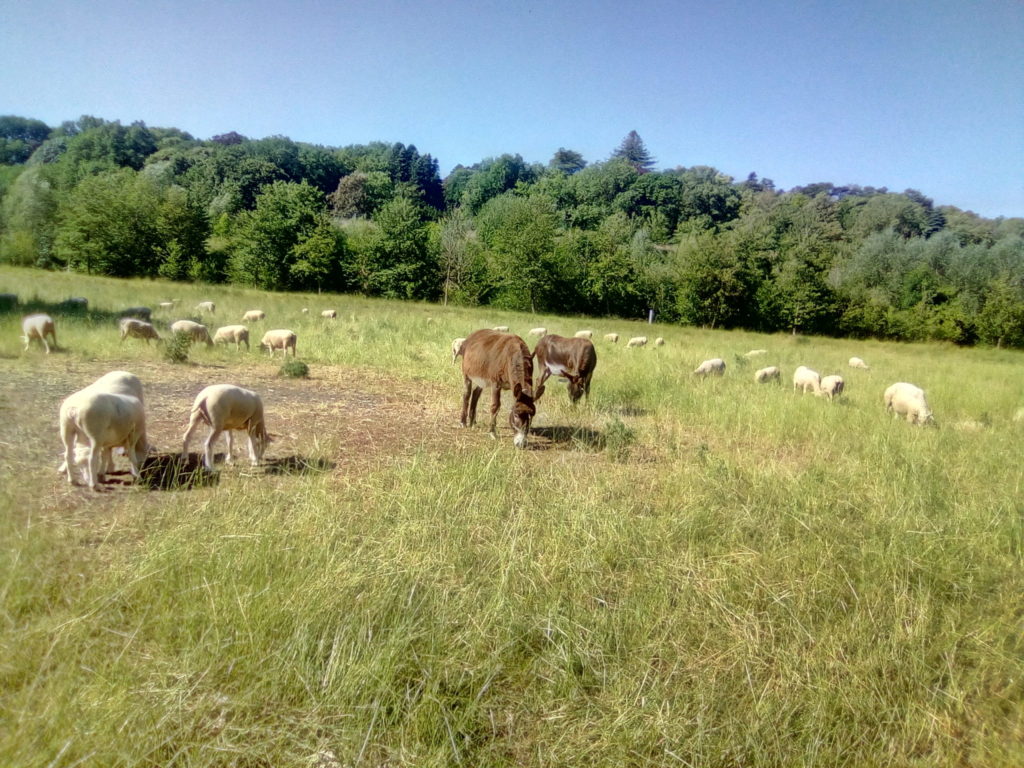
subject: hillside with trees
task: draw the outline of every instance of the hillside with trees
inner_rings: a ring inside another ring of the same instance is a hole
[[[87,116],[52,127],[36,119],[0,116],[0,262],[123,277],[142,276],[182,281],[226,282],[272,290],[319,290],[537,311],[638,316],[653,308],[661,320],[713,327],[1023,347],[1024,343],[1024,218],[990,219],[934,201],[915,189],[896,193],[880,187],[815,183],[784,190],[754,173],[739,181],[707,165],[654,170],[655,160],[634,130],[602,161],[588,162],[576,151],[559,147],[547,165],[526,162],[518,153],[489,158],[440,178],[438,160],[409,144],[376,142],[330,148],[277,136],[253,140],[233,132],[200,141],[183,130],[113,122]]]

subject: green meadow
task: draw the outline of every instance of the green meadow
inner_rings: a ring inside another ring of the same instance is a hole
[[[103,278],[0,267],[0,293],[17,293],[20,305],[0,311],[0,765],[35,767],[114,766],[385,768],[435,766],[1007,766],[1024,766],[1024,474],[1019,457],[1024,428],[1024,357],[1015,351],[776,335],[309,294],[272,294],[238,288]],[[239,459],[201,482],[130,482],[123,471],[99,493],[63,478],[57,415],[62,398],[116,368],[134,372],[145,384],[149,438],[159,459],[179,452],[193,396],[206,384],[235,383],[261,392],[273,441],[260,468]],[[564,385],[549,379],[527,450],[514,450],[503,404],[497,441],[486,436],[487,395],[476,428],[460,430],[461,371],[451,360],[451,339],[496,324],[523,335],[536,325],[563,335],[592,328],[599,359],[589,402],[570,408]],[[192,347],[187,364],[166,361],[161,346],[118,337],[119,310],[149,305],[162,335],[176,318],[201,319],[213,330],[258,307],[267,319],[250,325],[253,349]],[[897,380],[924,387],[939,428],[914,427],[885,413],[881,393]],[[269,328],[294,329],[309,379],[285,378],[257,342]],[[846,392],[834,402],[792,392],[791,375],[799,364],[846,378]],[[22,350],[20,317],[42,310],[56,318],[58,351]],[[696,379],[690,372],[711,356],[728,363],[722,379]],[[780,365],[782,384],[755,385],[755,368]],[[71,295],[89,298],[86,312],[60,305]],[[203,299],[217,303],[212,318],[193,309]],[[853,354],[866,359],[871,371],[849,369]],[[636,335],[649,336],[646,348],[624,347]],[[769,352],[748,362],[742,354],[757,347]]]

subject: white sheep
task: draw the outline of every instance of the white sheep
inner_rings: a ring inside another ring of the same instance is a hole
[[[297,334],[291,330],[283,329],[276,329],[265,332],[260,344],[261,349],[267,349],[272,357],[275,349],[281,349],[283,358],[287,354],[287,350],[291,349],[294,358],[296,354]]]
[[[794,371],[793,380],[793,387],[795,392],[798,388],[802,393],[806,393],[809,389],[815,394],[819,394],[821,389],[821,378],[819,373],[805,366],[800,366]]]
[[[195,309],[201,312],[205,311],[214,314],[216,306],[214,302],[210,301],[202,301],[196,305]]]
[[[179,320],[171,324],[170,329],[172,334],[181,333],[185,334],[190,338],[192,342],[203,342],[209,347],[213,347],[213,342],[206,326],[189,320]]]
[[[744,354],[744,358],[750,359],[755,357],[762,356],[767,354],[767,349],[753,349]]]
[[[644,347],[647,343],[647,336],[640,336],[638,337],[634,337],[629,340],[626,345],[628,349],[628,347]]]
[[[458,356],[462,353],[463,345],[466,340],[464,337],[459,337],[452,340],[451,344],[452,360],[453,365],[456,361]]]
[[[256,392],[233,385],[219,384],[205,387],[195,398],[191,411],[189,425],[183,437],[182,460],[187,460],[189,442],[201,423],[211,427],[211,431],[204,444],[204,465],[209,470],[213,469],[213,445],[222,432],[226,433],[227,447],[226,462],[231,463],[233,447],[232,430],[243,430],[248,434],[250,459],[253,466],[259,465],[269,439],[265,426],[263,402]]]
[[[158,303],[158,306],[162,309],[167,310],[175,308],[176,302],[174,301],[163,301]]]
[[[215,344],[222,343],[226,345],[230,343],[234,343],[236,347],[236,351],[240,350],[240,343],[246,343],[247,352],[250,348],[249,337],[249,331],[247,327],[243,325],[229,325],[218,328],[215,333],[213,339]]]
[[[935,424],[934,418],[926,399],[924,390],[912,384],[904,382],[899,382],[892,385],[885,390],[883,398],[887,412],[891,412],[896,416],[903,415],[909,423],[921,425],[928,424]]]
[[[333,309],[326,309],[321,312],[321,317],[331,319],[337,318],[337,311]]]
[[[148,346],[151,338],[161,342],[161,337],[152,324],[132,317],[122,317],[119,322],[120,332],[120,338],[122,342],[128,337],[137,338],[146,340]]]
[[[498,326],[493,326],[492,330],[500,332],[509,332],[509,326],[505,325],[500,325]]]
[[[579,338],[592,339],[593,335],[593,330],[578,330],[574,335],[575,338]]]
[[[819,394],[826,397],[830,400],[843,393],[845,385],[843,378],[838,375],[830,375],[822,378],[820,382],[820,390]]]
[[[538,327],[531,329],[527,335],[540,337],[547,335],[547,329],[544,327]]]
[[[664,346],[665,342],[664,338],[662,337],[657,337],[654,342],[654,347]]]
[[[618,342],[619,338],[619,333],[609,333],[604,335],[604,340],[608,341],[614,344]]]
[[[65,470],[69,484],[74,482],[72,469],[76,463],[76,446],[81,443],[88,445],[84,456],[87,469],[87,481],[90,488],[95,489],[101,476],[101,464],[112,448],[122,447],[130,460],[132,476],[137,477],[148,448],[143,403],[135,396],[99,391],[88,387],[71,395],[62,402],[60,409],[60,431],[65,450]]]
[[[104,392],[129,396],[137,398],[144,405],[145,401],[142,384],[138,377],[126,371],[117,370],[107,373],[79,392],[87,391]],[[111,448],[107,447],[103,449],[102,469],[97,478],[102,481],[102,474],[113,472],[114,468]],[[88,445],[84,444],[75,446],[75,458],[76,464],[84,465],[88,460]],[[63,462],[58,469],[59,474],[67,471],[67,463]]]
[[[265,319],[265,312],[261,310],[255,309],[253,310],[249,310],[245,312],[242,318],[243,322],[253,322]]]
[[[693,372],[693,374],[702,377],[711,375],[716,376],[723,376],[726,368],[726,364],[724,360],[720,358],[713,358],[702,362]]]
[[[47,340],[49,336],[55,348],[59,347],[55,336],[55,326],[53,318],[47,314],[41,313],[25,316],[22,321],[22,339],[25,345],[25,352],[29,349],[30,343],[33,339],[37,340],[44,346],[46,353],[50,354],[50,346]]]
[[[851,357],[849,360],[848,365],[853,368],[861,369],[866,370],[870,370],[869,366],[865,362],[864,360],[858,357]]]
[[[780,382],[781,380],[781,371],[779,367],[775,366],[769,366],[755,371],[754,378],[755,382],[760,383],[766,383],[771,381]]]
[[[302,315],[303,314],[307,314],[309,313],[309,309],[307,307],[303,307],[301,310]]]

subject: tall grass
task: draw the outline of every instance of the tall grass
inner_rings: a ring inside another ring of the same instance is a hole
[[[521,452],[476,430],[439,441],[425,425],[423,443],[384,446],[380,462],[355,466],[339,451],[334,472],[279,475],[226,471],[217,487],[163,494],[136,489],[104,496],[71,490],[49,468],[54,453],[35,432],[52,429],[52,413],[39,420],[3,387],[0,468],[0,762],[12,765],[308,766],[491,765],[895,766],[1020,765],[1024,759],[1021,617],[1024,538],[1016,408],[1023,402],[1016,353],[657,327],[665,348],[632,350],[602,344],[590,404],[574,409],[554,382],[540,404],[536,430],[565,434],[548,449]],[[245,308],[264,308],[268,327],[290,327],[299,334],[299,359],[345,372],[349,386],[420,385],[423,410],[456,416],[460,386],[447,343],[477,327],[506,323],[521,332],[538,324],[569,335],[580,326],[631,335],[633,324],[375,302],[347,297],[274,296],[154,283],[78,279],[72,292],[60,276],[30,273],[40,302],[87,294],[97,313],[172,295],[218,301],[218,323],[237,322]],[[60,319],[62,354],[20,353],[13,317],[0,319],[0,354],[11,379],[39,381],[39,390],[23,393],[30,407],[93,358],[146,369],[149,379],[179,375],[152,347],[118,342],[115,327],[88,317]],[[759,346],[788,374],[798,363],[846,376],[848,393],[834,405],[778,386],[756,386],[735,357]],[[924,385],[942,428],[916,429],[884,414],[880,392],[897,379]],[[238,379],[279,366],[258,354],[193,348],[199,370]],[[724,357],[731,368],[722,380],[695,381],[690,372],[706,357]],[[24,293],[29,273],[0,269],[2,290]],[[323,439],[347,426],[319,423],[304,440]],[[868,359],[872,372],[844,368],[853,353]],[[328,305],[340,311],[333,323],[317,316]],[[970,419],[990,426],[957,428]]]

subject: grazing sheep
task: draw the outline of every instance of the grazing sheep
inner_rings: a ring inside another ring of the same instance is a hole
[[[647,336],[632,337],[627,343],[626,347],[644,347],[647,343]]]
[[[131,317],[122,317],[119,322],[120,332],[120,337],[122,342],[129,336],[133,338],[145,339],[148,346],[151,338],[161,342],[161,337],[151,323]]]
[[[71,395],[62,402],[60,409],[60,431],[65,450],[65,470],[69,484],[74,483],[73,468],[76,463],[76,447],[79,442],[87,445],[84,457],[87,468],[87,481],[90,488],[95,489],[101,475],[101,463],[113,448],[122,446],[128,456],[133,477],[137,477],[148,447],[143,403],[137,397],[101,391],[88,387]]]
[[[137,398],[141,403],[145,403],[142,384],[138,377],[128,372],[119,370],[107,373],[79,392],[87,391],[104,392],[129,396]],[[103,448],[103,460],[101,464],[103,468],[97,478],[102,481],[102,474],[113,472],[114,468],[112,453],[112,448]],[[75,445],[75,458],[76,464],[85,464],[88,460],[88,445]],[[58,469],[58,473],[64,473],[68,470],[66,460]]]
[[[451,344],[452,362],[454,364],[457,358],[463,352],[463,345],[466,339],[462,337],[459,337],[452,340]]]
[[[240,350],[240,344],[245,343],[248,352],[250,349],[249,336],[249,332],[247,327],[243,325],[230,325],[218,328],[215,333],[213,338],[214,344],[221,343],[226,345],[229,343],[235,343],[236,347],[236,351]]]
[[[177,303],[175,301],[164,301],[157,304],[162,309],[173,309]]]
[[[843,393],[845,385],[843,378],[837,375],[830,375],[822,378],[820,384],[820,390],[819,394],[826,397],[830,400]]]
[[[265,313],[261,310],[250,310],[245,312],[242,318],[243,322],[253,322],[265,319]]]
[[[211,301],[202,301],[196,305],[195,310],[202,312],[204,311],[213,314],[215,313],[215,303]]]
[[[921,425],[928,424],[935,425],[934,417],[927,403],[924,390],[912,384],[904,382],[899,382],[892,385],[885,390],[883,398],[887,412],[892,412],[895,416],[904,415],[909,423]]]
[[[47,342],[47,337],[51,337],[54,348],[58,347],[55,335],[55,325],[52,317],[47,314],[40,313],[26,316],[22,319],[22,339],[25,344],[25,352],[29,349],[30,342],[34,339],[38,340],[44,347],[47,354],[50,354],[50,346]]]
[[[334,319],[337,318],[337,311],[333,309],[328,309],[321,312],[321,316],[324,318]]]
[[[309,313],[309,309],[307,307],[303,307],[301,310],[302,315],[303,314],[307,314]]]
[[[609,333],[604,335],[604,339],[614,344],[618,342],[619,338],[619,333]]]
[[[794,371],[793,380],[794,391],[800,389],[802,393],[806,393],[809,389],[815,394],[819,394],[821,389],[821,375],[805,366],[800,366]]]
[[[542,337],[547,335],[547,329],[543,327],[537,327],[532,329],[528,333],[528,335]]]
[[[767,350],[763,349],[755,349],[749,351],[742,356],[749,359],[759,356],[767,355]]]
[[[870,370],[869,366],[865,362],[864,360],[858,357],[851,357],[848,363],[850,367],[855,368],[866,370]]]
[[[654,347],[664,346],[665,342],[664,338],[662,337],[657,337],[654,342]]]
[[[274,353],[274,350],[280,348],[282,351],[282,357],[286,356],[288,349],[291,349],[294,358],[296,354],[297,334],[291,330],[283,329],[269,330],[265,333],[260,343],[260,347],[268,350],[272,357]]]
[[[496,326],[491,329],[498,332],[509,332],[509,326],[505,325],[499,325],[501,326]]]
[[[776,366],[771,366],[760,369],[754,373],[754,379],[756,383],[766,383],[772,381],[781,382],[781,370]]]
[[[206,326],[189,320],[180,320],[171,324],[170,329],[172,333],[185,333],[194,342],[203,342],[209,347],[213,347],[213,342]]]
[[[592,339],[593,335],[593,330],[579,330],[574,335],[575,338],[579,338]]]
[[[119,313],[121,317],[130,317],[149,322],[151,321],[152,311],[149,307],[141,306],[127,308]]]
[[[227,447],[226,462],[231,464],[233,446],[231,433],[235,430],[244,430],[248,434],[250,459],[253,466],[259,465],[269,439],[265,426],[263,404],[258,393],[233,385],[219,384],[205,387],[195,398],[191,411],[189,425],[183,437],[182,459],[187,460],[189,442],[201,423],[211,427],[211,431],[204,445],[204,465],[209,470],[213,470],[213,445],[222,432],[226,433]]]
[[[713,358],[702,362],[693,372],[693,374],[702,377],[711,375],[716,376],[723,376],[726,368],[726,364],[724,360],[720,358]]]

